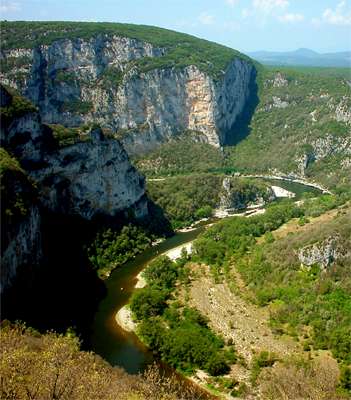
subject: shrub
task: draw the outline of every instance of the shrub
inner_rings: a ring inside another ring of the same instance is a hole
[[[166,300],[168,297],[168,292],[162,290],[146,287],[136,292],[132,295],[130,303],[130,307],[134,315],[137,320],[142,320],[161,315],[166,307]]]

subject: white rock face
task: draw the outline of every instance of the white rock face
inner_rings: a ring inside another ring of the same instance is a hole
[[[31,175],[41,187],[41,201],[50,210],[68,214],[79,215],[88,220],[98,215],[113,216],[125,210],[133,210],[135,217],[140,218],[147,215],[147,201],[145,196],[144,179],[130,163],[127,153],[117,140],[105,139],[100,131],[96,130],[92,134],[92,140],[66,147],[54,154],[47,156],[45,160],[48,166],[38,171],[32,171]]]
[[[322,269],[326,269],[328,266],[332,265],[335,260],[344,256],[344,252],[339,245],[340,237],[336,235],[326,238],[324,241],[309,245],[303,248],[298,251],[298,256],[300,263],[307,266],[311,266],[315,264],[319,264]]]
[[[27,71],[20,84],[13,71],[2,74],[2,79],[11,85],[16,87],[39,107],[44,122],[74,126],[91,122],[96,122],[123,135],[123,142],[128,152],[135,153],[153,148],[162,141],[185,130],[193,130],[202,133],[207,142],[217,147],[225,143],[232,127],[244,107],[250,93],[250,83],[254,76],[254,67],[248,62],[238,58],[234,58],[219,81],[214,81],[212,77],[202,72],[195,66],[179,68],[154,69],[147,72],[141,72],[129,62],[145,57],[159,57],[165,54],[165,50],[137,40],[118,36],[99,35],[89,40],[78,39],[57,41],[48,46],[36,47],[30,52],[19,49],[1,53],[3,57],[25,57],[27,63],[21,68]],[[80,101],[84,103],[84,107],[79,106]]]
[[[351,114],[350,103],[351,101],[349,97],[345,96],[344,96],[342,100],[337,106],[335,112],[337,122],[338,121],[344,122],[350,125],[351,125]]]

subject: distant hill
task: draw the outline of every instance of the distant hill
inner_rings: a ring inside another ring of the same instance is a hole
[[[328,67],[351,67],[351,51],[332,53],[327,53],[321,54],[309,49],[302,48],[295,51],[287,52],[277,52],[261,51],[246,53],[251,57],[264,64],[271,65],[284,65],[305,66]]]

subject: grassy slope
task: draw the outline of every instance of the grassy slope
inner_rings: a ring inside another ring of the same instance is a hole
[[[326,399],[348,398],[347,391],[350,387],[346,377],[350,363],[351,283],[348,271],[350,266],[351,210],[349,203],[325,213],[325,202],[331,196],[314,200],[307,200],[300,211],[306,215],[319,215],[306,223],[304,218],[290,219],[292,215],[284,205],[273,205],[265,215],[247,219],[229,219],[217,224],[204,233],[194,244],[195,252],[193,260],[199,264],[208,264],[212,275],[201,276],[193,285],[191,292],[191,304],[210,319],[212,328],[218,333],[231,337],[240,354],[255,356],[259,350],[275,351],[281,363],[276,366],[284,369],[283,376],[277,376],[274,385],[284,386],[285,379],[289,379],[292,386],[305,379],[301,368],[311,368],[308,360],[316,360],[328,354],[320,350],[327,350],[340,364],[336,368],[335,383],[339,380],[338,367],[342,372],[340,398],[335,392],[315,398]],[[314,243],[322,243],[331,236],[338,239],[339,257],[323,273],[317,264],[303,269],[297,256],[298,250]],[[287,335],[296,340],[296,344],[303,352],[287,349]],[[318,374],[323,372],[323,366],[318,366],[316,374],[309,384],[320,386]],[[259,320],[261,324],[259,333],[250,327],[251,323],[258,324]],[[300,368],[301,376],[289,375],[294,368]],[[296,398],[283,396],[286,388],[278,395],[269,398]],[[250,366],[252,379],[255,370],[255,361]],[[290,360],[291,350],[296,360]],[[300,398],[311,398],[306,393]],[[242,322],[240,313],[244,313],[245,317]],[[288,222],[276,229],[284,220]],[[252,233],[257,237],[255,241],[252,237]],[[300,356],[300,361],[293,365]],[[268,229],[265,235],[260,234]]]
[[[133,38],[150,43],[155,46],[166,49],[166,53],[163,57],[151,58],[143,58],[137,61],[137,64],[143,72],[154,68],[177,67],[183,67],[189,65],[197,65],[201,70],[209,73],[215,77],[220,77],[228,64],[234,57],[239,57],[252,62],[250,58],[230,48],[185,34],[152,26],[113,23],[67,22],[1,22],[2,49],[25,48],[32,48],[39,45],[48,45],[57,40],[66,39],[90,39],[99,35],[115,35]]]

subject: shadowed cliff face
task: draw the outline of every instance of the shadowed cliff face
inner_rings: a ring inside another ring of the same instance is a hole
[[[14,70],[3,75],[4,82],[18,89],[38,107],[44,122],[74,126],[96,122],[116,133],[129,154],[138,154],[150,151],[163,142],[186,130],[195,131],[202,134],[203,141],[217,147],[232,141],[232,131],[238,119],[247,108],[247,101],[253,96],[251,92],[253,86],[251,82],[255,69],[251,63],[243,59],[234,57],[218,79],[214,79],[211,75],[202,71],[195,65],[162,68],[157,66],[145,71],[136,67],[135,60],[161,58],[168,51],[143,41],[112,35],[98,35],[90,39],[65,39],[30,49],[14,49],[3,51],[3,56],[8,59],[26,60],[26,65],[14,68],[23,74],[16,75]],[[25,76],[24,82],[15,76]]]
[[[249,82],[248,94],[244,105],[240,113],[237,117],[234,123],[230,128],[226,137],[225,144],[231,146],[238,144],[242,140],[246,138],[250,133],[250,123],[252,118],[259,103],[257,79],[257,74],[256,70],[252,70]]]
[[[44,262],[54,266],[58,258],[52,256],[58,250],[62,265],[71,257],[80,257],[78,253],[66,252],[63,245],[63,259],[61,248],[67,237],[71,237],[68,245],[77,243],[76,247],[81,249],[79,231],[79,226],[92,221],[110,220],[117,225],[129,218],[141,219],[148,217],[148,208],[144,185],[144,179],[129,162],[128,156],[120,143],[114,139],[106,139],[100,128],[93,130],[86,137],[86,141],[63,147],[59,147],[50,129],[41,123],[40,115],[29,102],[16,94],[11,94],[1,85],[1,158],[2,198],[6,199],[2,204],[2,264],[1,289],[10,286],[19,269],[26,269],[40,265]],[[56,238],[50,231],[50,220],[57,218],[66,222],[61,227],[62,239]],[[93,231],[99,225],[93,221],[89,226],[88,232]],[[69,234],[76,225],[75,235],[71,236]],[[45,235],[42,227],[46,224]],[[43,247],[44,238],[47,242]],[[45,221],[41,218],[45,214]]]

